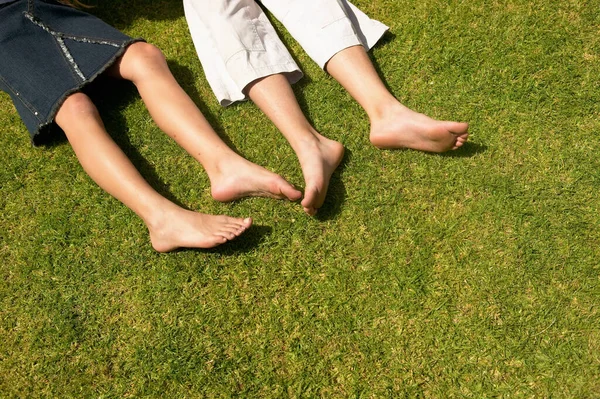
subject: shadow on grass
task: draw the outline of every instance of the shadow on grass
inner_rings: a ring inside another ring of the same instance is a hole
[[[183,4],[182,0],[139,0],[126,2],[118,0],[89,0],[83,2],[91,6],[87,11],[95,15],[116,28],[121,30],[126,28],[132,24],[136,19],[145,19],[153,21],[163,21],[174,20],[180,18],[184,15]]]
[[[101,76],[83,90],[92,100],[98,109],[107,131],[115,142],[121,149],[144,178],[158,193],[181,207],[185,207],[170,191],[167,184],[160,178],[155,169],[140,153],[131,142],[127,133],[129,128],[121,110],[140,97],[132,83],[108,78]],[[63,144],[68,140],[60,128],[56,127],[40,144],[46,147],[52,147]]]
[[[353,156],[350,150],[346,148],[342,161],[330,179],[330,183],[325,201],[315,217],[320,221],[325,221],[335,219],[338,214],[340,213],[346,198],[346,189],[343,180],[343,174],[345,167]]]
[[[480,144],[471,142],[467,142],[463,147],[455,151],[450,151],[440,154],[434,154],[446,157],[459,158],[465,158],[474,156],[487,150],[487,146]],[[390,93],[394,92],[392,87],[387,83],[386,77],[373,53],[374,52],[368,52],[369,56],[376,71],[387,89]],[[387,31],[377,44],[377,47],[382,47],[394,40],[396,36],[392,33]]]
[[[122,111],[127,105],[139,99],[139,95],[132,83],[108,78],[102,78],[97,84],[93,84],[85,91],[94,101],[103,117],[104,122],[108,131],[113,139],[131,161],[135,167],[145,179],[159,194],[181,207],[186,208],[181,201],[176,198],[169,189],[167,185],[156,172],[155,168],[146,160],[132,143],[128,134],[129,127]]]
[[[467,141],[462,147],[454,151],[449,151],[444,153],[436,154],[443,157],[454,158],[467,158],[472,157],[480,153],[487,151],[488,146],[481,144]]]
[[[169,59],[167,62],[171,72],[179,84],[200,110],[213,129],[226,144],[235,152],[239,155],[243,156],[228,136],[217,118],[212,114],[196,88],[195,81],[200,78],[191,71],[188,67],[181,65],[175,60]],[[231,106],[235,107],[235,104]]]
[[[156,172],[155,168],[146,160],[132,143],[128,134],[129,127],[122,110],[139,99],[139,95],[132,83],[104,77],[100,77],[83,90],[92,100],[98,109],[107,130],[113,139],[148,183],[160,194],[182,208],[188,208],[172,194],[167,185]],[[231,242],[210,250],[198,249],[181,249],[177,251],[196,251],[223,254],[223,255],[247,252],[260,244],[268,234],[272,233],[272,228],[267,226],[253,225],[246,233]],[[168,62],[173,73],[196,104],[203,112],[209,121],[217,130],[221,130],[217,121],[208,111],[194,85],[195,76],[188,68],[181,66],[174,62]],[[66,136],[58,127],[55,131],[48,135],[40,145],[51,147],[67,144]],[[342,186],[332,190],[335,192],[345,192]],[[233,147],[225,135],[221,134],[223,140]],[[332,214],[331,210],[326,213]]]
[[[316,216],[316,220],[324,221],[334,219],[340,212],[346,196],[346,190],[342,178],[344,169],[352,155],[349,149],[345,148],[344,156],[340,164],[331,177],[326,198],[324,204],[319,210]],[[316,126],[311,113],[308,103],[304,94],[304,88],[313,81],[306,74],[300,81],[292,86],[297,101],[305,117],[312,126]]]
[[[370,51],[367,53],[376,71],[384,85],[390,93],[394,93],[393,89],[388,83],[385,75],[372,51]],[[378,41],[374,49],[379,49],[384,47],[395,39],[396,35],[390,32],[391,31],[386,31],[379,41]]]
[[[176,79],[182,87],[202,112],[208,121],[223,141],[239,155],[243,156],[235,146],[227,135],[217,119],[212,115],[206,106],[195,86],[196,76],[188,67],[180,65],[174,60],[168,60],[168,65]],[[317,219],[323,221],[333,219],[340,211],[346,195],[346,191],[342,179],[343,170],[351,155],[347,148],[343,160],[332,176],[330,182],[328,192],[325,203],[317,215]],[[304,114],[309,122],[314,125],[306,99],[303,93],[303,88],[312,81],[305,76],[301,81],[294,85],[293,89],[298,102]],[[236,107],[235,103],[232,107]]]

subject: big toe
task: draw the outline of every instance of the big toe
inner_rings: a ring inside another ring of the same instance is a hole
[[[251,227],[251,226],[253,223],[253,219],[249,217],[244,219],[241,222],[241,229],[246,230]]]
[[[321,207],[324,201],[325,193],[322,193],[318,188],[307,186],[305,190],[304,198],[301,203],[307,213],[314,215],[319,208]],[[310,213],[307,209],[313,211]]]
[[[288,199],[292,201],[297,201],[302,197],[302,193],[293,186],[283,178],[279,178],[277,185],[277,191]]]
[[[447,127],[449,131],[456,135],[462,135],[467,134],[469,126],[468,123],[462,122],[446,122],[448,123],[448,127]]]
[[[303,207],[304,212],[308,214],[310,216],[315,216],[317,213],[318,209],[310,207]]]

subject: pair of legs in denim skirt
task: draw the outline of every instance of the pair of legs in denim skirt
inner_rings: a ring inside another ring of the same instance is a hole
[[[226,105],[249,97],[274,123],[288,141],[298,156],[305,180],[305,190],[302,202],[305,212],[313,216],[324,202],[330,178],[343,157],[343,147],[341,143],[328,139],[315,130],[302,113],[290,85],[301,78],[302,73],[255,0],[184,0],[185,13],[195,46],[207,78],[220,103]],[[468,138],[468,125],[464,123],[435,120],[411,110],[403,105],[388,91],[375,70],[366,52],[375,44],[387,29],[385,25],[371,19],[346,0],[260,0],[261,4],[277,18],[317,64],[338,81],[364,109],[371,123],[370,142],[380,148],[409,148],[432,152],[443,152],[461,147]]]
[[[143,178],[109,135],[93,102],[81,89],[100,74],[133,82],[157,125],[202,164],[210,179],[213,197],[220,201],[228,201],[247,196],[261,196],[293,200],[299,200],[302,194],[281,177],[244,159],[229,148],[214,131],[193,102],[174,79],[160,50],[150,44],[129,38],[89,14],[50,0],[17,0],[0,4],[0,57],[0,88],[10,94],[16,107],[34,139],[55,122],[64,131],[83,168],[99,186],[133,210],[147,225],[153,247],[158,251],[165,252],[181,247],[213,247],[235,238],[251,226],[252,220],[225,216],[206,215],[181,208],[156,192]]]

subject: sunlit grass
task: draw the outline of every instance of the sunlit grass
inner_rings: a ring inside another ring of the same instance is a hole
[[[594,398],[600,390],[600,319],[599,311],[600,183],[600,18],[596,2],[506,0],[502,2],[359,0],[356,4],[391,27],[391,32],[373,52],[373,59],[391,91],[410,107],[438,118],[470,121],[472,142],[456,153],[434,156],[412,151],[379,151],[368,144],[366,115],[339,86],[313,64],[283,29],[279,31],[307,75],[295,90],[305,112],[320,132],[345,144],[348,152],[319,218],[306,217],[298,204],[256,198],[223,205],[210,199],[209,182],[200,165],[156,128],[132,87],[119,85],[100,107],[110,132],[154,187],[190,209],[255,218],[256,226],[238,240],[214,251],[184,251],[163,255],[153,252],[143,223],[128,209],[102,191],[86,176],[65,140],[48,147],[34,148],[7,95],[0,94],[0,124],[3,129],[0,155],[0,396],[7,397],[536,397]],[[92,11],[132,36],[141,36],[162,48],[175,75],[223,137],[242,155],[302,186],[302,175],[292,151],[268,120],[249,102],[221,109],[204,78],[187,30],[179,0],[128,2],[104,1]]]

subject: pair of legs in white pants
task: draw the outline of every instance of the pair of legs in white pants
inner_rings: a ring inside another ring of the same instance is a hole
[[[303,75],[282,43],[257,2],[253,0],[184,0],[186,16],[196,49],[208,80],[220,103],[224,105],[250,97],[273,122],[287,139],[298,156],[305,180],[305,189],[302,204],[308,214],[314,215],[324,202],[330,178],[343,157],[343,146],[338,142],[325,138],[313,128],[302,113],[290,86]],[[261,0],[262,4],[280,21],[305,50],[308,55],[340,83],[366,111],[371,123],[370,141],[379,148],[411,148],[425,151],[440,152],[460,148],[468,138],[466,123],[433,120],[402,105],[385,87],[366,53],[388,28],[384,25],[371,19],[346,0]]]

